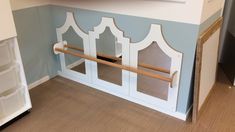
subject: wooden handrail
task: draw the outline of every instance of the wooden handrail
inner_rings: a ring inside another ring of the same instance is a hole
[[[138,66],[148,69],[150,69],[156,71],[165,73],[170,74],[170,70],[163,68],[150,65],[149,64],[139,63]],[[109,59],[111,59],[116,61],[120,61],[123,59],[109,55],[103,54],[98,52],[97,55],[98,56],[103,57]],[[81,48],[75,46],[69,45],[64,45],[65,48],[68,48],[80,51],[84,52],[82,51],[85,51]]]
[[[109,59],[111,59],[116,61],[120,61],[123,59],[109,55],[106,55],[101,53],[97,53],[97,56],[103,57]],[[84,49],[80,48],[80,47],[69,45],[64,45],[65,48],[69,48],[74,50],[78,50],[79,51],[84,52]]]
[[[56,51],[63,53],[68,54],[82,58],[93,61],[95,61],[95,62],[107,65],[118,68],[129,71],[133,72],[146,76],[158,79],[164,81],[169,82],[172,86],[173,79],[174,76],[171,77],[173,78],[166,77],[156,74],[150,73],[151,72],[146,72],[146,71],[131,67],[118,64],[107,61],[86,55],[78,53],[76,53],[66,50],[59,48],[55,48],[55,52]]]

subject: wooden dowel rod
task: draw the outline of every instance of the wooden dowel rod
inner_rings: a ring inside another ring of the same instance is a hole
[[[142,63],[139,63],[138,66],[149,69],[165,73],[170,74],[170,70],[163,68],[150,65]],[[120,61],[123,59],[116,57],[114,57],[110,55],[100,54],[102,53],[97,53],[98,56],[103,57],[108,59],[117,60],[115,61]],[[84,52],[82,51],[85,51],[81,48],[70,45],[64,45],[65,48],[68,48],[80,51]]]
[[[129,71],[137,73],[143,75],[154,78],[164,81],[171,83],[172,83],[172,78],[170,78],[159,75],[148,72],[135,68],[134,68],[127,66],[122,65],[110,62],[95,58],[87,55],[76,53],[74,53],[70,51],[58,48],[55,48],[56,51],[61,52],[67,54],[68,54],[82,58],[93,61],[103,64],[118,68]]]
[[[138,66],[149,69],[156,71],[162,72],[165,73],[170,74],[170,70],[168,70],[164,68],[153,66],[148,64],[140,63],[139,62]]]
[[[109,59],[111,59],[116,61],[120,61],[123,59],[116,57],[114,57],[110,55],[100,54],[102,53],[97,53],[97,56],[103,57]],[[69,45],[64,45],[65,48],[68,48],[80,51],[84,52],[82,51],[85,51],[81,48],[75,46]]]

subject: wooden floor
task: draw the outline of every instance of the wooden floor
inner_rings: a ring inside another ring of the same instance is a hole
[[[235,87],[229,89],[229,84],[222,73],[217,84],[209,99],[209,102],[205,108],[200,119],[196,124],[192,124],[190,120],[186,122],[167,116],[163,114],[147,108],[101,92],[63,78],[57,77],[49,81],[30,91],[33,107],[31,113],[22,118],[3,130],[5,132],[235,132]]]

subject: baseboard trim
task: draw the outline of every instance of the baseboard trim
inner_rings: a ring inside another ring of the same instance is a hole
[[[30,90],[36,87],[45,82],[49,80],[51,78],[48,76],[46,76],[28,85],[28,89]]]
[[[81,59],[77,61],[76,61],[73,63],[67,66],[68,69],[71,69],[83,63],[84,61],[85,63],[85,59]]]

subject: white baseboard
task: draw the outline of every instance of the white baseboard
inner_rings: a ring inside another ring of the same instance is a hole
[[[46,76],[28,85],[28,89],[30,90],[36,87],[45,82],[49,80],[51,78],[48,76]]]
[[[77,61],[76,61],[73,63],[67,66],[68,69],[71,69],[83,63],[84,61],[85,63],[85,59],[81,59]]]

